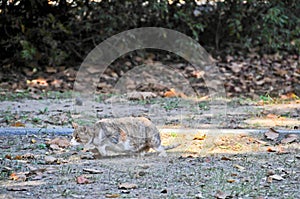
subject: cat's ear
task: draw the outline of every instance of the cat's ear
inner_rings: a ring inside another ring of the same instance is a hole
[[[73,129],[77,129],[78,128],[78,124],[74,122],[72,122],[72,125]]]

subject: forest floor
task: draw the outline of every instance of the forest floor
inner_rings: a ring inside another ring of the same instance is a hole
[[[0,72],[0,198],[225,198],[300,198],[300,146],[299,142],[300,114],[300,80],[299,55],[281,56],[277,54],[260,56],[252,52],[247,58],[239,56],[216,57],[216,65],[220,73],[217,79],[223,83],[226,94],[223,98],[216,98],[208,93],[207,85],[203,78],[211,73],[202,68],[196,68],[187,63],[170,63],[164,61],[164,67],[154,67],[162,64],[149,55],[143,58],[136,56],[129,60],[120,60],[105,70],[100,79],[94,77],[102,68],[87,68],[85,77],[89,85],[94,85],[98,93],[91,102],[84,98],[78,98],[70,91],[73,87],[77,72],[75,68],[66,66],[39,68],[22,67],[14,69],[5,67]],[[45,133],[13,135],[4,132],[5,129],[17,128],[58,129],[62,127],[71,128],[71,123],[75,122],[81,125],[91,125],[99,118],[125,117],[123,116],[146,116],[160,129],[163,145],[179,143],[180,147],[168,151],[168,157],[159,157],[154,151],[144,156],[137,155],[108,157],[98,159],[90,152],[85,152],[81,146],[70,146],[71,134],[60,135],[53,133]],[[139,92],[123,95],[101,94],[99,93],[114,93],[125,86]],[[198,92],[198,97],[188,97],[188,90]]]
[[[70,94],[50,92],[44,95],[42,99],[34,99],[28,96],[26,92],[13,93],[1,92],[0,111],[1,118],[0,126],[4,128],[49,128],[66,127],[71,128],[71,122],[75,121],[81,125],[89,125],[97,118],[104,118],[130,116],[144,116],[150,118],[158,127],[161,131],[161,137],[164,145],[180,143],[180,147],[168,151],[168,157],[160,157],[154,152],[144,155],[116,156],[97,159],[92,153],[83,151],[81,147],[75,146],[70,146],[71,135],[60,136],[50,133],[15,135],[0,134],[0,198],[297,198],[300,194],[300,155],[299,133],[285,134],[278,133],[277,129],[286,130],[298,130],[300,125],[300,106],[299,99],[292,97],[278,100],[266,97],[256,101],[243,98],[225,99],[214,99],[170,98],[155,97],[150,99],[142,99],[133,100],[125,96],[99,95],[91,105],[94,109],[96,117],[87,116],[84,110],[86,101],[74,108]],[[264,133],[250,134],[245,129],[265,129]],[[222,133],[223,129],[238,129],[239,133]]]

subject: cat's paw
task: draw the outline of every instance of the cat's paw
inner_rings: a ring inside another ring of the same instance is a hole
[[[161,151],[163,152],[160,152],[158,156],[161,157],[167,157],[167,155],[166,151]]]

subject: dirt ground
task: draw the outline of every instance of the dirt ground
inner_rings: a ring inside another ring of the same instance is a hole
[[[299,125],[300,104],[296,102],[288,102],[272,104],[237,99],[219,101],[212,104],[208,101],[200,101],[172,99],[157,99],[133,101],[124,101],[113,98],[107,98],[93,103],[99,118],[131,115],[136,116],[147,116],[161,129],[171,129],[167,132],[161,132],[162,141],[164,145],[180,143],[179,147],[169,151],[167,157],[159,157],[154,151],[142,156],[138,155],[118,156],[96,159],[92,153],[83,151],[81,146],[68,146],[72,135],[58,136],[53,134],[13,135],[0,134],[0,198],[299,198],[300,192],[300,152],[299,135],[293,142],[283,143],[278,140],[267,140],[263,134],[251,135],[247,133],[231,134],[222,134],[213,129],[211,134],[196,130],[192,133],[178,133],[172,129],[200,129],[206,128],[229,129],[267,129],[271,127],[283,129],[297,129]],[[71,127],[71,121],[75,119],[83,125],[88,125],[87,121],[81,118],[82,112],[72,110],[72,100],[68,98],[61,99],[51,98],[44,100],[31,100],[25,98],[11,101],[0,101],[1,127],[36,127],[40,128]],[[58,144],[51,145],[51,140],[58,139]],[[223,110],[225,103],[227,111]]]

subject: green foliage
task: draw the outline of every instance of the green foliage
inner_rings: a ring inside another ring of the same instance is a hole
[[[2,64],[12,63],[13,66],[27,66],[34,67],[41,66],[78,65],[95,46],[107,38],[113,35],[129,29],[141,27],[163,27],[177,30],[194,38],[212,52],[224,50],[228,52],[242,51],[246,52],[251,49],[257,49],[261,53],[270,53],[286,51],[292,53],[300,53],[300,21],[299,17],[300,5],[297,0],[286,1],[274,0],[270,1],[260,0],[243,0],[209,1],[205,4],[199,5],[194,1],[182,1],[176,0],[172,2],[156,0],[152,1],[140,0],[136,1],[126,0],[121,3],[116,0],[98,2],[87,0],[80,0],[68,1],[64,0],[56,1],[35,0],[27,1],[23,0],[19,1],[15,0],[10,1],[2,0],[0,4],[0,43],[2,50],[0,57]]]
[[[23,50],[21,52],[21,57],[24,59],[28,61],[32,61],[36,53],[36,49],[35,46],[34,48],[32,44],[25,40],[21,40],[20,42],[22,46]]]

